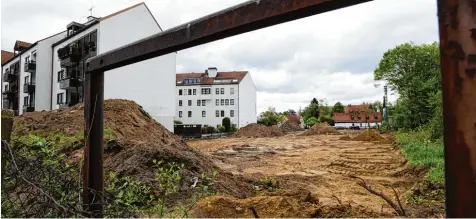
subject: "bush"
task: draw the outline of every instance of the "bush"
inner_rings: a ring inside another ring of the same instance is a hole
[[[231,128],[231,122],[230,118],[226,117],[225,118],[224,117],[222,121],[222,125],[225,129],[225,132],[230,132]]]
[[[202,127],[201,130],[201,134],[208,134],[208,126],[206,125]]]
[[[219,130],[217,131],[221,133],[225,132],[225,127],[223,126],[218,126],[217,130]]]
[[[216,131],[215,127],[211,126],[208,126],[207,129],[207,133],[211,134],[216,132]]]
[[[437,140],[431,140],[432,133],[430,129],[427,128],[412,132],[398,132],[396,136],[396,141],[402,148],[403,153],[409,162],[410,166],[428,168],[427,178],[431,183],[440,184],[444,184],[444,157],[443,142],[441,139]]]
[[[179,120],[174,120],[174,124],[179,124],[177,125],[183,124],[183,122]]]
[[[319,122],[317,118],[313,117],[311,117],[307,119],[305,123],[305,124],[309,126],[313,126],[315,124]]]

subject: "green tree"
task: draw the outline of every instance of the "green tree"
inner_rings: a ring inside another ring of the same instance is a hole
[[[296,115],[296,111],[292,109],[290,109],[286,112],[288,112],[288,114],[292,115]]]
[[[277,113],[274,107],[269,107],[267,111],[261,113],[258,120],[258,124],[262,124],[268,126],[276,125],[279,123],[284,121],[286,117],[283,115],[279,115],[281,114]]]
[[[440,72],[439,45],[435,42],[431,44],[416,45],[412,43],[406,43],[398,46],[385,52],[382,59],[374,72],[374,80],[386,80],[389,90],[398,92],[399,98],[394,107],[392,116],[394,117],[395,125],[399,128],[406,128],[413,129],[429,123],[433,118],[438,109],[433,107],[431,101],[433,96],[441,89],[440,84],[441,76]]]
[[[305,119],[305,124],[311,127],[320,121],[318,119],[314,117],[311,117],[309,118],[306,120]]]
[[[377,111],[377,108],[381,113],[383,110],[383,106],[381,102],[377,100],[376,102],[375,100],[375,102],[371,104],[374,110]]]
[[[225,132],[230,132],[231,130],[231,122],[230,118],[226,117],[224,118],[223,118],[222,122],[222,126],[225,128]]]
[[[333,112],[339,113],[343,113],[345,112],[345,108],[343,104],[340,102],[336,102],[338,103],[334,104],[333,109],[332,108]]]

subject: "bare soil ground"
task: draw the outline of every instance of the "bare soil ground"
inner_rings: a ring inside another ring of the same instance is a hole
[[[357,179],[352,176],[357,176],[363,179],[375,189],[382,192],[392,198],[396,197],[391,189],[394,188],[402,199],[404,195],[415,183],[418,177],[413,174],[407,174],[412,171],[406,166],[406,161],[394,147],[388,142],[376,142],[354,141],[349,139],[357,136],[358,131],[340,131],[350,137],[341,140],[342,135],[329,134],[304,136],[299,132],[276,137],[256,138],[229,138],[188,142],[190,146],[209,155],[215,164],[221,169],[234,174],[256,179],[273,178],[278,181],[280,190],[303,190],[308,191],[319,200],[320,204],[324,206],[348,205],[364,207],[370,214],[342,215],[346,217],[359,216],[382,216],[395,215],[395,211],[381,198],[370,193],[357,184]],[[303,216],[320,216],[315,214]],[[208,216],[202,212],[201,216]],[[237,216],[244,216],[242,213]],[[294,216],[289,214],[284,216]]]

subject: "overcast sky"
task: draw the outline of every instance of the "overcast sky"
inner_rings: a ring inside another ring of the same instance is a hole
[[[374,88],[373,71],[385,51],[405,42],[426,43],[438,40],[436,0],[379,0],[364,4],[306,18],[236,36],[178,52],[177,61],[177,72],[202,72],[208,67],[217,67],[219,71],[231,71],[246,70],[250,72],[257,88],[258,113],[273,105],[279,111],[302,108],[309,103],[312,98],[325,99],[331,105],[338,101],[348,104],[357,104],[366,101],[382,100],[383,88]],[[67,24],[73,21],[86,21],[92,3],[94,6],[93,15],[99,17],[104,16],[142,1],[135,0],[1,0],[1,49],[12,50],[15,40],[33,42],[64,30]],[[164,30],[194,19],[239,3],[244,0],[144,0]],[[396,96],[391,96],[390,101],[394,100]]]

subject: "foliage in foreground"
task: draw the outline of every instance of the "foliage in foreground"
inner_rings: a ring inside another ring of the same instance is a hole
[[[64,147],[80,142],[83,135],[79,134],[71,137],[67,137],[59,135],[54,138],[45,138],[31,134],[13,138],[12,145],[2,145],[2,150],[12,153],[2,153],[2,160],[5,160],[5,170],[2,174],[2,217],[79,217],[83,216],[81,195],[82,191],[80,166],[68,164],[64,151]],[[103,194],[97,194],[104,198],[105,209],[104,213],[105,217],[134,217],[155,215],[155,217],[188,217],[188,211],[202,198],[214,194],[209,190],[216,180],[216,171],[209,174],[202,173],[196,180],[191,191],[191,200],[175,206],[172,210],[167,210],[169,196],[176,194],[179,190],[182,177],[183,164],[167,163],[160,161],[154,161],[156,173],[155,184],[151,187],[144,184],[130,176],[119,176],[111,171],[109,175],[111,183],[107,185]],[[105,136],[113,134],[105,130]]]

